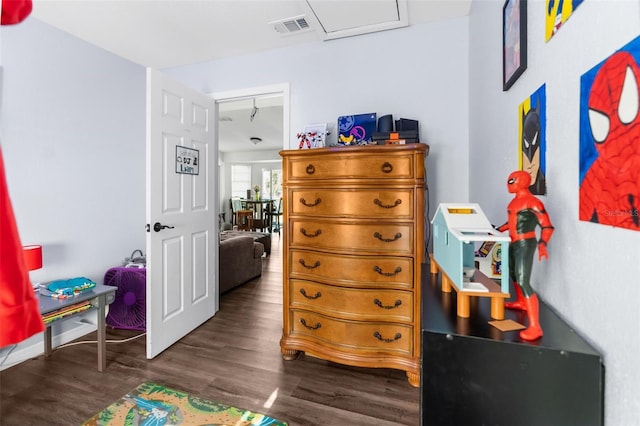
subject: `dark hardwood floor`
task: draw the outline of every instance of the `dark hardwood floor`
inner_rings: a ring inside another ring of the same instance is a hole
[[[96,349],[94,344],[81,344],[55,350],[50,360],[40,356],[0,372],[0,425],[78,425],[143,382],[152,381],[211,400],[263,413],[287,422],[290,426],[305,425],[340,426],[419,425],[419,390],[410,386],[404,372],[397,370],[360,368],[341,365],[304,355],[293,361],[283,361],[279,351],[282,323],[282,272],[281,241],[276,233],[272,238],[272,256],[263,260],[263,275],[221,296],[220,310],[215,316],[152,360],[146,360],[145,337],[125,343],[107,343],[107,368],[102,374],[96,370]],[[118,340],[137,335],[133,331],[108,329],[108,339]],[[94,333],[78,340],[94,340]]]

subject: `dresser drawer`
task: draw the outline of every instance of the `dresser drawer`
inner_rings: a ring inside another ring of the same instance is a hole
[[[414,208],[414,189],[395,189],[391,191],[385,191],[378,189],[322,189],[318,190],[300,189],[292,189],[290,193],[290,202],[289,207],[291,215],[298,215],[328,217],[359,217],[382,218],[412,219]]]
[[[405,257],[340,255],[303,250],[291,249],[289,253],[289,273],[292,278],[299,278],[355,287],[388,287],[406,289],[413,289],[414,267],[413,258]]]
[[[337,319],[303,310],[291,309],[290,314],[292,319],[290,332],[292,337],[302,336],[313,339],[319,342],[335,345],[347,350],[356,350],[360,353],[369,351],[382,352],[393,354],[413,354],[413,327],[409,325],[379,322],[361,322]]]
[[[413,223],[382,223],[344,222],[313,220],[306,220],[290,219],[289,243],[292,248],[310,248],[376,253],[413,254]]]
[[[291,180],[304,179],[342,179],[346,178],[387,179],[410,179],[415,177],[414,158],[410,152],[390,154],[371,153],[367,155],[358,154],[330,155],[309,155],[304,157],[292,158],[286,163],[289,168],[288,175]]]
[[[360,289],[348,288],[292,279],[289,284],[290,294],[289,298],[291,308],[306,309],[311,311],[341,318],[363,321],[392,321],[409,322],[413,321],[413,293],[409,291],[377,289]]]

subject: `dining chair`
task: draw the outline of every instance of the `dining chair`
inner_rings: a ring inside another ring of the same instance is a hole
[[[241,201],[240,198],[232,197],[234,198],[230,198],[231,218],[231,222],[232,226],[237,225],[239,224],[238,219],[238,212],[244,209]]]
[[[239,210],[237,213],[237,230],[244,230],[248,231],[252,230],[253,222],[253,210]]]
[[[279,198],[277,209],[268,211],[267,214],[269,217],[269,222],[271,225],[271,231],[280,234],[280,217],[283,215],[282,210],[282,197]]]

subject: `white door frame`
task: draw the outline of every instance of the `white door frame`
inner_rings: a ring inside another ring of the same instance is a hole
[[[220,103],[224,102],[270,95],[282,95],[283,99],[282,127],[283,131],[283,149],[290,149],[290,87],[289,83],[282,83],[277,84],[219,92],[209,94],[214,98],[216,107],[214,119],[217,124],[219,120]],[[215,146],[219,147],[220,126],[217,126],[215,137]],[[218,186],[222,181],[219,164],[217,164],[218,174]],[[225,211],[223,204],[218,210]],[[218,198],[220,193],[220,188],[218,188]]]

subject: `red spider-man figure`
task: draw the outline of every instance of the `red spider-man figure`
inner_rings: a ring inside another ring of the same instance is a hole
[[[640,230],[640,117],[638,113],[640,109],[640,96],[638,84],[640,77],[640,70],[631,53],[620,51],[611,56],[602,66],[595,77],[590,93],[588,104],[588,114],[590,128],[598,155],[586,172],[580,187],[580,197],[579,216],[581,220]]]
[[[501,231],[509,230],[509,234],[511,241],[509,248],[509,269],[510,277],[514,283],[516,298],[515,302],[506,302],[505,307],[512,309],[526,310],[530,326],[519,334],[523,340],[534,340],[540,338],[543,334],[539,321],[539,301],[530,284],[530,279],[535,251],[537,246],[540,260],[548,257],[546,246],[554,230],[544,206],[540,200],[531,194],[529,187],[531,183],[531,177],[527,171],[515,171],[509,175],[507,186],[509,192],[516,195],[507,207],[508,221],[497,229]],[[536,226],[540,226],[540,239],[536,240]]]

